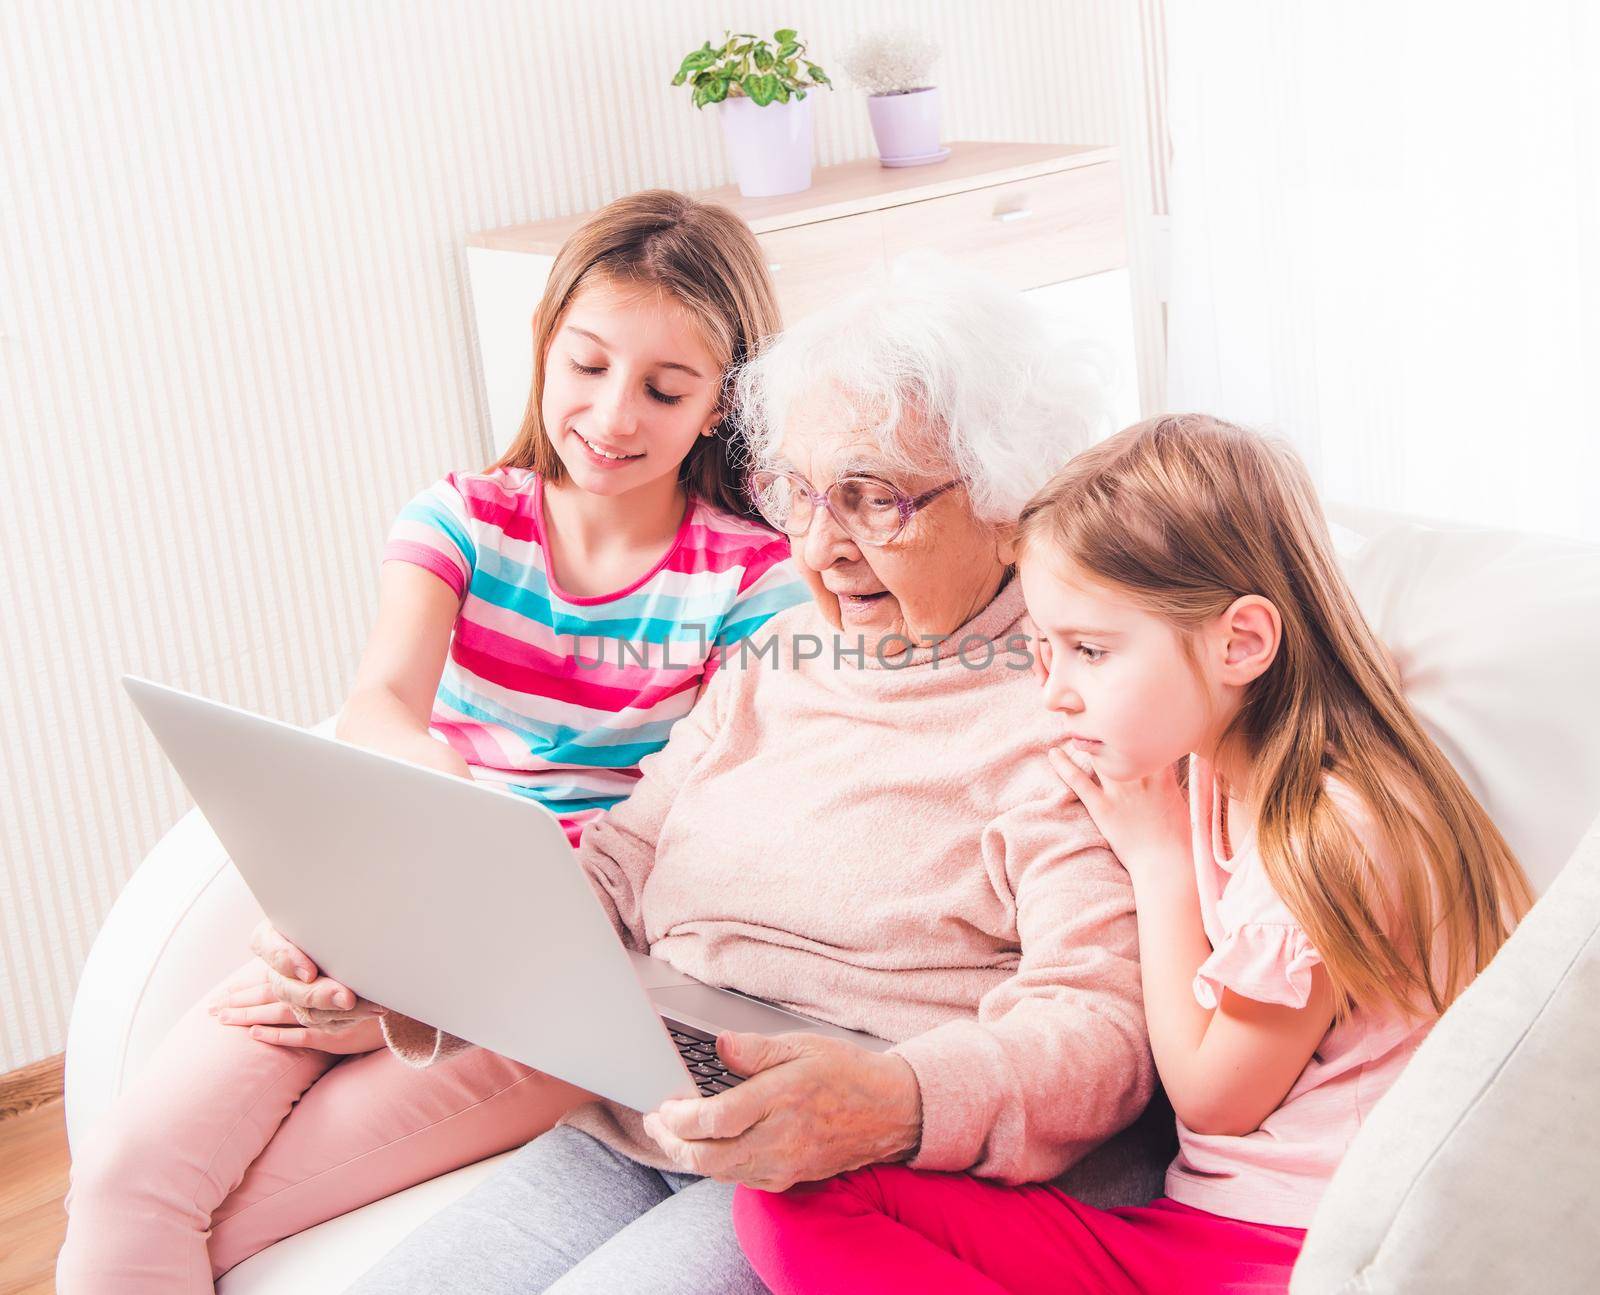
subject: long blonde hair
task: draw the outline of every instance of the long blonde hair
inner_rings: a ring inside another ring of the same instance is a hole
[[[1133,426],[1078,455],[1023,511],[1019,546],[1030,555],[1044,542],[1067,563],[1190,633],[1248,593],[1268,598],[1282,617],[1281,646],[1271,666],[1251,684],[1223,740],[1248,752],[1259,847],[1268,878],[1323,958],[1341,1017],[1356,1003],[1392,1002],[1406,1012],[1443,1011],[1492,957],[1534,898],[1529,883],[1506,841],[1404,700],[1389,658],[1369,629],[1335,560],[1326,523],[1305,468],[1289,448],[1202,414],[1161,417]],[[1362,841],[1326,792],[1331,774],[1368,806],[1382,841]]]
[[[691,492],[726,511],[748,514],[752,511],[736,461],[737,433],[726,381],[733,371],[780,330],[780,314],[765,260],[750,228],[730,210],[668,190],[646,190],[617,199],[597,212],[567,239],[558,252],[532,320],[533,377],[521,429],[506,453],[492,467],[531,468],[550,482],[561,482],[567,475],[540,416],[548,348],[575,293],[598,279],[618,286],[660,291],[688,310],[723,369],[722,422],[714,436],[699,438],[680,469],[680,479]]]

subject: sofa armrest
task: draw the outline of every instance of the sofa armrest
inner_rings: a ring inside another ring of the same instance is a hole
[[[1596,1161],[1600,1159],[1600,1033],[1594,1029],[1595,1002],[1600,999],[1600,825],[1597,821],[1551,887],[1480,976],[1448,1010],[1354,1139],[1316,1213],[1291,1283],[1293,1295],[1378,1295],[1416,1291],[1600,1291],[1600,1253],[1587,1230]]]
[[[123,889],[93,944],[75,995],[68,1031],[64,1096],[69,1141],[77,1147],[178,1018],[204,991],[249,957],[248,936],[262,913],[203,816],[195,809],[182,818],[151,851]]]
[[[172,828],[142,862],[120,894],[92,946],[76,992],[68,1030],[65,1077],[65,1111],[69,1142],[77,1146],[155,1049],[172,1025],[203,993],[249,957],[248,936],[263,914],[203,816],[193,809]],[[329,717],[312,730],[331,738],[336,720]]]

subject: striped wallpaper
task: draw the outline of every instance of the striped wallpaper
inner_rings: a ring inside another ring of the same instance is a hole
[[[398,506],[447,467],[480,465],[488,450],[461,247],[469,230],[583,210],[640,186],[699,188],[728,181],[717,124],[666,84],[680,54],[725,27],[797,26],[829,69],[862,23],[863,6],[841,0],[590,4],[495,0],[144,0],[143,4],[0,0],[0,537],[5,557],[0,624],[0,1005],[0,1072],[60,1051],[78,969],[120,886],[187,802],[115,682],[130,670],[301,723],[332,713],[349,681],[373,606],[377,548]],[[1153,295],[1148,236],[1165,203],[1160,0],[997,0],[872,5],[872,22],[918,22],[942,41],[948,137],[1121,143],[1126,152],[1147,407],[1160,404],[1160,308]],[[817,104],[817,153],[823,164],[873,153],[861,94],[843,86]]]

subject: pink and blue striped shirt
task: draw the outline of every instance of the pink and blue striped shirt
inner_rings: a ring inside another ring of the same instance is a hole
[[[631,793],[641,758],[663,747],[674,723],[691,709],[701,688],[728,651],[774,615],[810,596],[789,558],[789,542],[764,527],[694,498],[668,551],[648,573],[624,589],[595,597],[566,594],[551,573],[539,475],[524,469],[498,469],[482,474],[451,474],[413,499],[396,519],[382,560],[408,562],[438,575],[462,601],[432,712],[430,730],[466,758],[474,777],[540,801],[561,819],[574,845],[585,824]]]

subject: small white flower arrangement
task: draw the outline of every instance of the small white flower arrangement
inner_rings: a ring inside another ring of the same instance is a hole
[[[841,60],[849,79],[868,93],[868,111],[881,162],[886,166],[916,166],[943,161],[951,152],[940,144],[942,96],[931,80],[931,71],[941,52],[938,43],[925,33],[910,27],[874,30],[860,37]]]
[[[847,51],[842,60],[846,73],[854,83],[871,95],[905,94],[932,87],[931,70],[941,52],[939,44],[928,35],[913,28],[895,28],[866,33]]]

